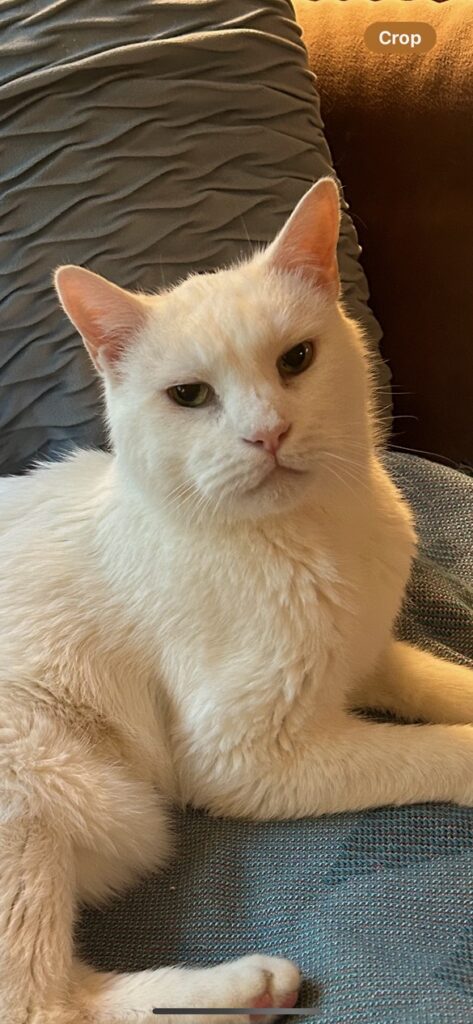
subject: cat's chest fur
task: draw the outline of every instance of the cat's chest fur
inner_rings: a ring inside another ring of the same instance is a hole
[[[293,548],[283,536],[270,540],[254,531],[228,540],[212,550],[212,543],[197,544],[185,561],[185,570],[180,576],[180,559],[175,559],[168,571],[163,563],[159,592],[165,626],[161,635],[163,674],[167,684],[184,704],[191,693],[196,703],[201,699],[213,704],[213,713],[224,715],[237,698],[240,703],[246,699],[253,709],[267,704],[276,684],[288,694],[296,687],[295,674],[314,673],[323,655],[322,637],[327,633],[334,603],[342,614],[347,614],[347,592],[333,553],[319,547],[316,551],[303,545]]]
[[[240,744],[267,742],[292,721],[295,729],[313,715],[323,716],[341,701],[349,679],[370,668],[387,635],[402,594],[411,546],[402,509],[391,503],[387,516],[374,499],[370,507],[339,516],[323,511],[273,532],[258,528],[184,537],[163,531],[155,561],[148,559],[147,577],[141,582],[146,605],[154,607],[147,617],[150,642],[154,644],[159,685],[165,687],[172,709],[172,736],[179,757],[201,758],[203,752],[234,749]],[[385,531],[395,528],[397,553]]]

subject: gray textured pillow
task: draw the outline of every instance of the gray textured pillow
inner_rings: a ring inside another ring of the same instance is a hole
[[[332,169],[313,81],[290,3],[285,0],[252,3],[234,0],[140,2],[109,0],[98,7],[95,0],[24,0],[0,5],[0,128],[3,231],[0,243],[0,389],[0,473],[18,471],[39,454],[54,455],[72,444],[99,445],[104,443],[99,389],[84,349],[58,307],[51,285],[51,273],[57,264],[70,261],[92,268],[122,285],[152,290],[183,277],[188,271],[214,268],[249,250],[251,244],[270,240],[309,184]],[[345,212],[340,245],[341,272],[346,305],[365,326],[386,404],[389,372],[377,354],[380,331],[367,306],[367,289],[352,223]]]

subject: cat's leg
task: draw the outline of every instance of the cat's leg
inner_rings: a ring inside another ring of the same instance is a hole
[[[473,807],[473,725],[406,725],[366,721],[354,716],[335,711],[325,718],[298,730],[297,735],[285,736],[284,743],[258,743],[252,752],[246,751],[239,760],[236,749],[232,754],[232,764],[225,763],[218,778],[193,780],[193,792],[190,798],[194,804],[217,814],[254,818],[259,820],[293,818],[383,806],[433,801],[449,801]]]
[[[72,966],[72,935],[78,883],[79,850],[96,850],[103,860],[109,851],[114,857],[118,849],[139,868],[143,846],[149,862],[150,835],[158,855],[161,850],[160,831],[166,824],[153,792],[131,778],[123,767],[101,759],[88,743],[65,731],[61,721],[30,709],[8,705],[0,713],[0,1015],[2,1024],[92,1024],[74,982]],[[137,832],[140,824],[144,833],[142,839]]]
[[[81,1000],[94,1024],[154,1024],[159,1021],[163,1024],[179,1024],[184,1020],[188,1024],[251,1024],[249,1015],[186,1014],[185,1018],[161,1013],[157,1016],[152,1014],[152,1008],[248,1008],[268,1009],[268,1013],[251,1019],[263,1023],[274,1019],[270,1007],[292,1007],[296,1003],[300,981],[299,971],[293,963],[282,958],[254,954],[210,968],[191,968],[171,967],[125,975],[101,975],[79,966],[77,976]]]
[[[0,999],[1,1024],[150,1024],[154,1024],[153,1006],[218,1007],[222,1005],[268,1007],[284,1001],[295,1002],[299,979],[297,968],[288,961],[263,956],[243,959],[214,968],[189,970],[168,968],[131,975],[104,976],[73,963],[72,936],[77,890],[94,896],[93,858],[84,859],[83,850],[96,851],[97,893],[103,893],[107,883],[102,866],[109,852],[114,859],[118,852],[137,867],[150,866],[150,851],[154,848],[156,865],[161,857],[166,820],[154,792],[129,776],[124,767],[102,759],[89,745],[66,733],[57,721],[30,712],[16,716],[12,710],[0,719]],[[216,1024],[217,1018],[199,1015],[186,1017],[187,1024]],[[120,873],[114,864],[111,883],[114,887]],[[242,1015],[242,1024],[249,1024],[248,1015]]]
[[[453,664],[402,642],[391,641],[376,670],[370,677],[358,684],[349,698],[353,707],[367,707],[387,710],[405,719],[415,721],[454,723],[473,723],[473,671],[467,667]]]
[[[72,960],[72,931],[74,911],[74,857],[72,844],[60,827],[56,829],[33,818],[23,818],[0,828],[0,1000],[2,1024],[144,1024],[154,1024],[157,1018],[152,1013],[153,1007],[250,1007],[293,1006],[297,998],[299,973],[295,965],[283,959],[255,955],[212,968],[193,969],[170,968],[127,975],[102,975]],[[187,1024],[215,1024],[222,1018],[186,1015]],[[248,1014],[231,1020],[240,1024],[249,1024]],[[172,1016],[159,1015],[162,1024],[180,1019]],[[270,1019],[270,1014],[257,1018],[263,1022]]]
[[[71,1009],[69,989],[72,959],[72,931],[74,900],[74,861],[71,843],[58,821],[57,830],[34,817],[23,816],[0,825],[0,1001],[2,1022],[8,1024],[82,1024],[81,1018]]]

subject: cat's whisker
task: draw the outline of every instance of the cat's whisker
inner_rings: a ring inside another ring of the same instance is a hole
[[[188,496],[190,489],[188,489],[177,495],[170,501],[160,506],[160,511],[164,514],[168,513],[173,509],[177,510],[180,506],[182,500]]]
[[[195,505],[191,512],[188,522],[189,527],[194,525],[203,518],[203,514],[207,507],[211,505],[211,500],[204,494],[200,494]]]
[[[339,483],[346,486],[348,490],[352,493],[354,497],[358,500],[359,496],[355,492],[354,490],[344,477],[337,473],[333,466],[326,464],[326,469],[337,479]]]
[[[166,494],[166,500],[168,500],[174,496],[178,492],[184,489],[187,489],[189,485],[189,481],[182,481],[179,483]]]
[[[227,482],[235,479],[238,475],[241,464],[239,460],[228,464],[224,468],[220,465],[209,469],[202,478],[201,485],[207,487],[217,480],[221,486],[225,486]]]
[[[342,456],[332,452],[325,452],[324,454],[330,459],[335,459],[343,464],[346,475],[352,479],[354,483],[361,486],[366,491],[371,494],[372,490],[369,486],[366,480],[361,479],[361,477],[357,476],[353,471],[356,467],[354,463],[351,462]]]
[[[174,497],[173,500],[160,507],[162,512],[167,513],[172,509],[175,513],[181,510],[191,499],[196,493],[195,485],[192,483],[186,485],[181,492]]]
[[[411,414],[393,414],[392,418],[394,423],[394,421],[402,418],[403,419],[410,419],[418,421],[419,417],[415,415]]]
[[[406,446],[400,445],[393,439],[391,447],[395,450],[408,453],[424,455],[437,459],[446,461],[454,467],[456,463],[439,453],[429,451]]]
[[[344,434],[340,434],[334,431],[335,432],[331,432],[330,437],[323,437],[318,439],[320,444],[320,442],[332,445],[335,443],[341,449],[345,450],[349,448],[358,450],[366,454],[370,451],[370,447],[366,442],[353,440],[351,437],[348,437]]]
[[[367,466],[367,462],[364,451],[357,448],[351,449],[347,447],[339,445],[334,446],[328,442],[326,446],[318,448],[315,454],[318,456],[322,455],[342,459],[352,468],[361,470]]]
[[[182,482],[171,490],[166,496],[166,502],[164,506],[165,507],[172,503],[172,499],[182,493],[189,489],[190,485],[186,482]]]
[[[197,496],[198,498],[198,492],[194,489],[192,489],[192,492],[186,495],[182,502],[175,508],[174,513],[182,513],[185,509],[187,514],[192,507],[192,503],[195,502]],[[191,517],[189,521],[191,521],[193,513],[191,513]],[[202,501],[199,498],[198,501]]]
[[[342,484],[346,487],[359,503],[360,501],[363,506],[368,507],[363,493],[357,492],[351,484],[355,484],[357,488],[362,487],[369,494],[371,493],[370,489],[365,482],[352,475],[347,471],[346,467],[342,467],[338,473],[331,462],[334,454],[326,452],[327,460],[322,463],[328,471]]]

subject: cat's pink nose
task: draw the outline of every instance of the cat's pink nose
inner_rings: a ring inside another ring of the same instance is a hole
[[[290,426],[285,422],[280,422],[277,426],[271,429],[264,429],[255,431],[250,437],[243,438],[246,442],[260,446],[271,454],[275,455],[284,440],[287,436],[290,430]]]

